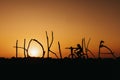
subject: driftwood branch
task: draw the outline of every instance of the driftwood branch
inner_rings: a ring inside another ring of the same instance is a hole
[[[49,38],[47,32],[46,30],[46,32],[47,44],[48,51],[47,54],[48,59],[49,57],[49,52],[53,53],[53,55],[54,53],[57,58],[58,58],[58,57],[55,52],[51,51],[50,49],[53,43],[54,38],[53,35],[53,31],[52,34],[52,39],[50,45],[49,42]]]
[[[18,56],[18,40],[16,40],[16,59]]]
[[[26,50],[25,52],[26,46],[26,39],[24,39],[24,57],[26,57]]]
[[[60,57],[62,60],[62,55],[61,51],[60,42],[58,40],[58,45]]]
[[[46,34],[47,42],[47,50],[48,48],[47,52],[47,56],[49,59],[49,40],[48,35],[46,30]]]
[[[24,49],[24,57],[26,57],[26,53],[27,53],[27,57],[30,57],[29,52],[28,52],[32,41],[34,41],[38,43],[41,47],[43,52],[42,55],[43,53],[42,58],[44,58],[45,52],[43,45],[37,40],[35,39],[31,39],[28,44],[27,48],[25,48],[25,46],[26,40],[24,38],[24,47],[18,47],[18,39],[16,42],[16,46],[12,46],[15,48],[16,48],[16,59],[18,56],[18,48]]]
[[[101,50],[100,52],[101,48],[105,48],[109,50],[110,52],[111,53],[104,53],[106,54],[111,54],[115,59],[116,57],[113,52],[108,46],[104,45],[104,41],[102,40],[101,39],[99,46],[98,58],[101,58],[100,54],[105,54],[103,53],[101,53]]]

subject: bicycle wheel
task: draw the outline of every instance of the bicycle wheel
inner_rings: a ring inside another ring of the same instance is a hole
[[[77,58],[75,54],[71,54],[67,57],[73,59]]]

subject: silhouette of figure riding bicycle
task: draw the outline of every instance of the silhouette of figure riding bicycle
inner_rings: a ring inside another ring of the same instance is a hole
[[[68,57],[74,59],[75,58],[79,58],[83,59],[87,57],[87,56],[83,51],[83,49],[80,44],[77,44],[77,47],[72,47],[72,46],[68,48],[65,49],[70,49],[71,53],[68,55]]]
[[[83,50],[80,44],[77,44],[77,47],[72,47],[72,46],[68,48],[65,49],[70,49],[71,53],[71,55],[70,53],[68,57],[73,59],[74,58],[82,58],[84,55]]]
[[[82,40],[82,46],[79,44],[77,44],[77,47],[72,47],[72,46],[64,49],[70,49],[70,53],[71,52],[68,56],[68,58],[72,58],[72,59],[76,58],[80,58],[83,59],[88,58],[88,51],[95,59],[95,55],[88,49],[89,42],[90,44],[90,38],[87,44],[86,46],[85,39],[84,37]]]

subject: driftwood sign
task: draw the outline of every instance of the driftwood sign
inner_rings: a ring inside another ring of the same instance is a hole
[[[79,49],[71,46],[66,48],[66,49],[70,49],[71,52],[70,53],[68,56],[68,58],[73,58],[71,59],[76,58],[89,58],[88,54],[90,54],[94,57],[92,58],[95,58],[95,56],[90,49],[88,49],[89,44],[91,39],[88,40],[87,45],[85,39],[84,37],[82,40],[82,47],[81,45],[82,52],[78,53],[79,52],[74,52],[74,49]],[[24,46],[23,47],[19,47],[18,44],[18,40],[16,40],[16,46],[13,47],[16,48],[16,59],[18,56],[18,48],[24,49],[24,57],[32,57],[29,55],[29,51],[31,44],[31,42],[36,42],[38,45],[39,43],[39,45],[42,49],[42,54],[41,52],[42,56],[41,58],[44,58],[46,52],[45,51],[44,47],[41,42],[40,42],[36,39],[31,39],[28,44],[26,48],[26,39],[24,39]],[[53,31],[51,32],[52,38],[51,37],[51,42],[49,41],[49,37],[47,33],[47,32],[46,30],[46,34],[47,46],[47,58],[49,58],[49,54],[51,53],[55,55],[57,59],[58,58],[61,58],[62,60],[62,55],[60,46],[60,42],[58,40],[58,44],[59,56],[53,51],[52,52],[51,47],[52,45],[54,40]],[[113,52],[108,46],[104,45],[104,41],[102,40],[101,39],[99,46],[98,58],[101,58],[101,56],[99,55],[104,54],[100,51],[102,47],[103,48],[104,48],[108,49],[109,53],[106,54],[111,54],[115,59],[116,57]]]

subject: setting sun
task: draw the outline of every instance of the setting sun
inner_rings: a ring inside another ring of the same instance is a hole
[[[29,51],[29,55],[33,57],[38,57],[39,55],[39,51],[40,53],[39,49],[35,48],[31,48]]]

